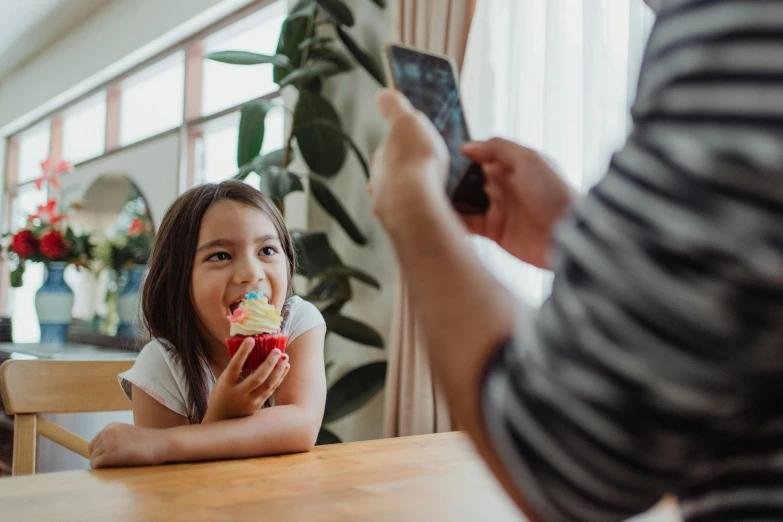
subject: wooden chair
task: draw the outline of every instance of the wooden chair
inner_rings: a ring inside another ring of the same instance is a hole
[[[8,360],[0,366],[0,391],[6,412],[15,415],[12,466],[12,475],[34,474],[35,468],[37,435],[41,435],[88,459],[88,441],[38,415],[44,413],[69,413],[125,411],[133,408],[118,383],[117,375],[129,369],[133,364],[133,360],[105,361]]]

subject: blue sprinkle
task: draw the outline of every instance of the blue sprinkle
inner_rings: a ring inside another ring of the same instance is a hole
[[[260,296],[255,292],[250,292],[245,295],[245,298],[249,300],[250,299],[256,299]]]

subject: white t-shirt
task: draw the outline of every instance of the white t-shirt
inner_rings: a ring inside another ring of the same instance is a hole
[[[129,399],[131,398],[133,384],[167,408],[193,421],[196,413],[195,407],[190,398],[190,392],[180,355],[174,350],[157,340],[152,340],[140,352],[132,368],[118,376],[119,382]],[[301,335],[315,327],[324,324],[324,320],[318,309],[313,305],[297,296],[293,296],[287,300],[283,310],[282,332],[289,336],[289,344]],[[204,369],[207,376],[207,392],[210,392],[215,382],[211,369],[206,365]]]

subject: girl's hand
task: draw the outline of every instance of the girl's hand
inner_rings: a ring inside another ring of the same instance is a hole
[[[138,427],[122,423],[112,423],[100,432],[89,444],[90,464],[93,469],[109,467],[158,465],[165,463],[169,442],[167,436],[167,430],[158,430]]]
[[[241,376],[243,364],[254,346],[253,338],[246,338],[226,368],[217,380],[208,400],[208,407],[202,423],[214,422],[227,419],[249,416],[255,413],[269,398],[283,381],[290,368],[287,354],[283,354],[276,348],[259,367],[242,380]]]

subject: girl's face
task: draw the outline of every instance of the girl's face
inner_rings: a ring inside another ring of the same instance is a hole
[[[229,337],[230,324],[227,317],[249,291],[262,292],[279,310],[283,307],[288,289],[287,260],[273,222],[261,210],[230,200],[223,200],[210,206],[201,221],[191,279],[191,294],[194,307],[205,331],[200,332],[208,346],[214,349],[225,350],[225,339]]]

